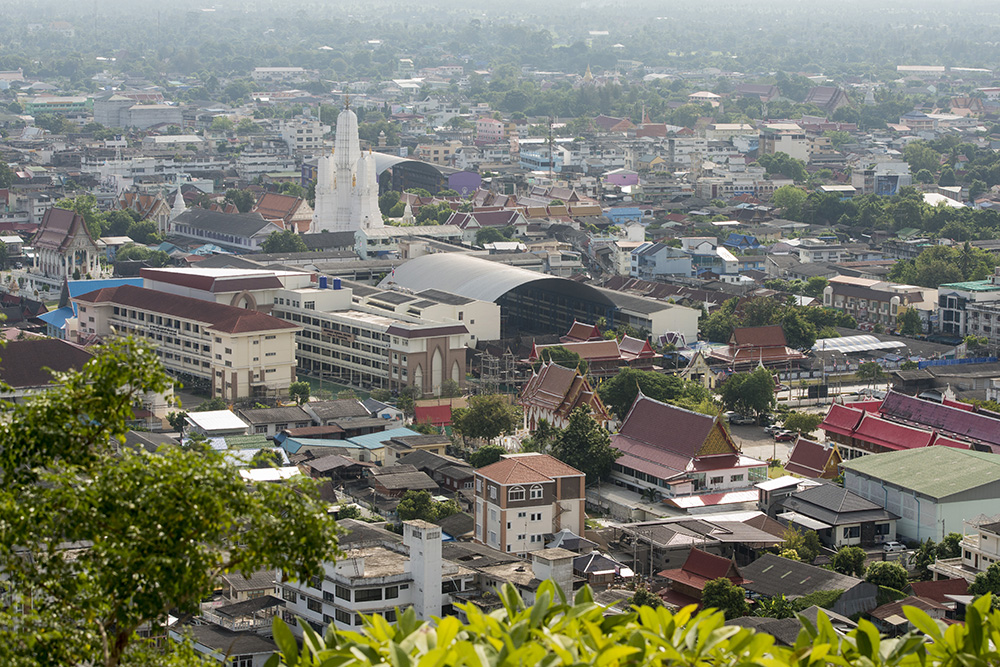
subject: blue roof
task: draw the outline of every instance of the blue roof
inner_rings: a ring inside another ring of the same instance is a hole
[[[70,297],[73,298],[106,288],[111,288],[126,285],[130,285],[139,287],[143,287],[143,278],[119,278],[116,279],[71,280],[67,282]]]
[[[67,306],[61,308],[55,309],[39,315],[38,319],[57,329],[64,329],[66,320],[74,315],[73,308]]]
[[[285,437],[280,443],[281,448],[290,454],[294,454],[304,447],[310,448],[319,447],[335,447],[351,449],[359,449],[363,447],[347,440],[308,438],[299,438]]]
[[[346,442],[354,443],[358,446],[367,449],[378,449],[383,447],[385,442],[393,438],[420,435],[419,433],[408,428],[403,427],[392,429],[381,432],[371,433],[350,438]]]

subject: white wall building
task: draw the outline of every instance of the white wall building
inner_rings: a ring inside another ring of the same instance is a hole
[[[384,226],[381,212],[378,206],[378,183],[374,155],[370,152],[363,154],[360,149],[357,115],[347,106],[338,116],[333,155],[319,157],[314,212],[310,233],[325,231],[356,231],[360,229],[378,229]]]

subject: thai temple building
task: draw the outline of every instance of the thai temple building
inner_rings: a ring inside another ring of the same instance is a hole
[[[344,110],[338,115],[333,154],[319,158],[314,212],[309,233],[356,231],[363,229],[383,228],[382,216],[378,206],[378,184],[375,159],[370,150],[366,153],[362,153],[359,140],[357,116],[346,102]]]

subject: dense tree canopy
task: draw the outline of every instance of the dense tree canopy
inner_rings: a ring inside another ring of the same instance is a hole
[[[613,377],[602,382],[598,389],[599,396],[610,411],[624,419],[640,391],[646,396],[662,402],[673,403],[690,408],[711,397],[709,393],[700,383],[687,382],[676,376],[624,367]]]

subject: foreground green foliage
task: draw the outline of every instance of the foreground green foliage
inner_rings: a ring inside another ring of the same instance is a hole
[[[163,390],[167,385],[158,357],[146,344],[122,339],[105,346],[81,371],[60,375],[61,386],[13,408],[1,448],[5,483],[0,489],[0,665],[107,665],[196,664],[196,658],[169,641],[162,652],[136,637],[138,630],[162,628],[168,614],[182,616],[195,613],[222,573],[280,569],[291,577],[304,578],[321,573],[323,563],[337,556],[337,528],[310,479],[298,478],[282,484],[247,484],[209,448],[162,448],[154,453],[122,447],[132,404],[140,391]]]
[[[594,602],[589,588],[583,588],[570,600],[549,581],[539,587],[535,604],[526,608],[514,587],[508,584],[499,592],[504,607],[487,615],[471,604],[461,606],[469,620],[466,624],[453,617],[441,618],[435,626],[418,621],[411,609],[400,615],[398,623],[392,625],[379,616],[367,617],[363,632],[343,631],[330,627],[324,639],[304,625],[305,639],[301,651],[284,621],[274,619],[274,634],[282,655],[272,657],[267,667],[295,667],[391,665],[395,667],[443,665],[494,666],[534,665],[548,667],[559,665],[585,665],[627,667],[645,665],[700,666],[761,666],[772,667],[852,665],[868,667],[942,667],[946,665],[990,665],[999,662],[1000,612],[990,612],[988,597],[969,607],[966,625],[945,626],[920,610],[907,607],[903,611],[918,631],[895,639],[882,638],[872,623],[861,619],[858,629],[840,636],[823,613],[814,625],[803,618],[803,628],[793,648],[779,647],[772,636],[736,626],[724,626],[724,614],[712,609],[695,614],[692,606],[673,614],[665,608],[639,607],[631,613],[604,615],[605,610]]]

